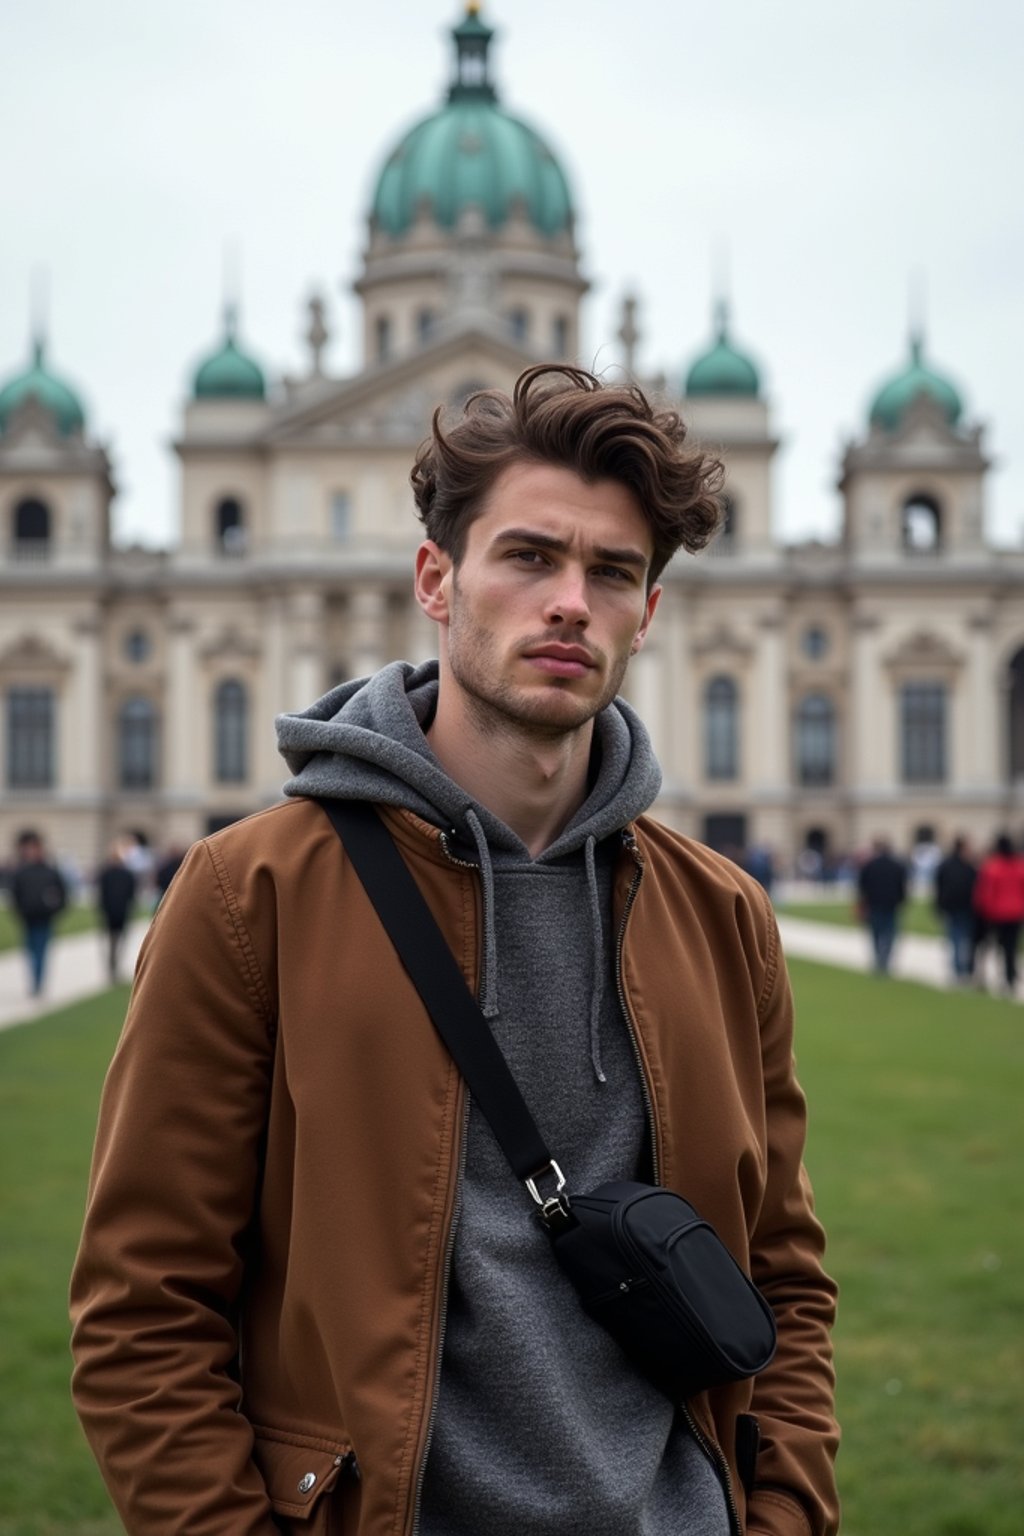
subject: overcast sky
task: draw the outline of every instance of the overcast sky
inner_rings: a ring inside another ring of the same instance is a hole
[[[503,104],[539,128],[564,165],[574,194],[585,267],[594,284],[584,315],[585,361],[616,362],[620,297],[632,286],[641,298],[641,366],[678,378],[709,336],[712,280],[725,250],[735,338],[759,361],[783,446],[776,463],[776,519],[785,537],[835,534],[839,515],[834,483],[841,443],[862,430],[873,389],[905,359],[911,284],[923,289],[928,358],[960,387],[970,419],[984,422],[993,458],[987,524],[998,542],[1024,541],[1024,5],[1000,0],[718,0],[712,5],[679,0],[489,0],[483,16],[499,30],[491,60]],[[177,470],[170,449],[194,364],[219,339],[225,248],[240,252],[243,340],[273,376],[304,367],[305,300],[315,287],[327,295],[333,338],[326,362],[340,375],[359,367],[355,278],[375,176],[401,131],[439,104],[451,70],[448,30],[463,10],[457,0],[202,0],[0,1],[6,20],[0,123],[6,148],[0,186],[0,380],[26,360],[33,272],[45,270],[51,364],[84,395],[90,427],[111,445],[119,491],[114,513],[118,535],[161,544],[176,533]]]

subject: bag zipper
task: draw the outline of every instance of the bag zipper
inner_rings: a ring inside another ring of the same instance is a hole
[[[615,978],[618,997],[636,1062],[651,1141],[653,1184],[660,1184],[660,1161],[653,1101],[637,1037],[635,1025],[626,999],[622,973],[622,960],[626,928],[644,872],[644,864],[638,852],[635,834],[623,830],[622,841],[634,859],[635,867],[631,885],[626,897],[615,946]]]

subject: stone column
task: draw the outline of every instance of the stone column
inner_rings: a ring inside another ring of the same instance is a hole
[[[76,799],[95,800],[102,792],[105,779],[111,780],[109,769],[105,775],[103,743],[115,740],[110,757],[116,756],[116,720],[109,714],[102,677],[102,628],[98,619],[85,616],[72,624],[74,654],[71,673],[66,684],[65,707],[59,711],[57,726],[58,788]]]
[[[883,711],[893,709],[889,679],[881,675],[878,660],[879,624],[875,616],[859,615],[854,618],[852,635],[851,704],[847,726],[848,739],[845,744],[845,759],[850,773],[850,788],[855,796],[865,791],[891,785],[895,773],[891,758],[884,755],[892,743],[891,724],[887,729],[882,718]]]
[[[347,653],[353,678],[367,676],[380,668],[387,659],[387,610],[386,597],[382,587],[366,586],[353,591],[350,598],[348,612],[349,631]]]
[[[208,754],[210,701],[201,697],[196,658],[196,627],[191,617],[179,614],[171,617],[168,627],[168,650],[166,704],[162,726],[163,738],[163,762],[167,797],[176,803],[193,803],[200,799],[202,785],[209,776]]]
[[[971,789],[996,791],[1000,787],[1003,735],[997,709],[1005,694],[998,684],[992,651],[992,623],[989,614],[976,614],[969,619],[967,668],[959,677],[952,719],[952,766],[957,784]]]
[[[324,600],[321,591],[297,590],[288,594],[285,607],[286,618],[287,676],[285,709],[295,711],[305,709],[324,693]]]
[[[785,681],[785,660],[781,618],[776,614],[765,614],[759,618],[756,657],[752,678],[754,694],[745,712],[743,750],[745,779],[752,784],[757,795],[778,799],[786,795],[789,780],[787,747],[789,723]]]

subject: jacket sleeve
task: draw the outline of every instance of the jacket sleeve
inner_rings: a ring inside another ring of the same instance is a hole
[[[755,1483],[748,1505],[748,1532],[784,1536],[830,1536],[838,1527],[839,1513],[833,1466],[839,1435],[835,1420],[831,1335],[837,1289],[823,1269],[824,1236],[814,1213],[812,1192],[802,1162],[806,1125],[805,1102],[795,1076],[792,1048],[793,1002],[774,917],[770,914],[768,961],[760,1007],[762,1051],[767,1117],[767,1178],[765,1196],[751,1240],[751,1274],[775,1312],[779,1343],[772,1363],[755,1379],[752,1412],[758,1420],[761,1435]]]
[[[273,1536],[276,1531],[263,1481],[251,1459],[252,1433],[237,1404],[235,1310],[242,1276],[245,1236],[253,1215],[271,1064],[273,1012],[237,901],[209,845],[195,845],[149,929],[141,955],[128,1016],[104,1087],[83,1236],[71,1283],[75,1406],[129,1536]]]

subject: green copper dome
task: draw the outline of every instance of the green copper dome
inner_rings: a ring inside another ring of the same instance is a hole
[[[456,73],[444,108],[411,128],[389,157],[379,177],[372,202],[372,223],[394,238],[405,233],[425,206],[442,228],[453,229],[466,207],[477,206],[491,229],[500,227],[520,205],[535,228],[549,238],[573,226],[572,202],[565,175],[548,147],[530,127],[501,109],[488,73],[487,53],[493,33],[480,19],[475,5],[470,5],[463,21],[452,30],[456,48]]]
[[[752,361],[732,345],[728,333],[728,311],[724,301],[720,301],[716,306],[716,334],[713,346],[693,362],[686,376],[684,390],[686,396],[724,396],[757,398],[760,392],[760,381],[758,372]]]
[[[263,373],[258,364],[237,347],[235,338],[236,318],[233,309],[229,308],[226,314],[225,338],[222,346],[199,366],[194,376],[193,395],[194,399],[265,399],[265,382]]]
[[[53,417],[61,434],[66,436],[84,429],[84,411],[78,397],[70,387],[48,370],[45,364],[45,351],[42,339],[36,339],[33,345],[33,361],[30,368],[9,381],[0,391],[0,431],[5,431],[13,415],[28,399],[33,398]]]
[[[890,380],[877,392],[870,409],[870,424],[894,432],[899,426],[907,409],[913,401],[922,395],[931,397],[941,408],[948,423],[952,426],[959,420],[963,409],[960,397],[953,385],[922,362],[923,342],[919,335],[912,335],[910,363],[904,370]]]

